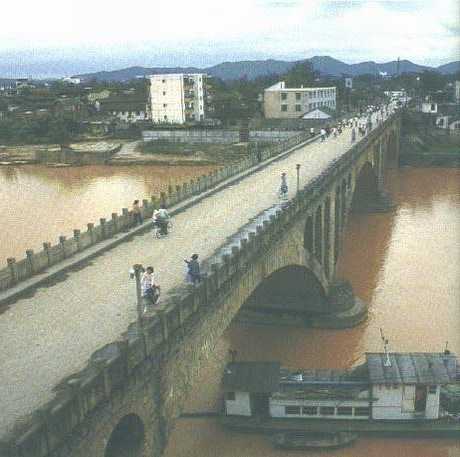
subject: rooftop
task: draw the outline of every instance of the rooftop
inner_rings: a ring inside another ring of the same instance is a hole
[[[386,353],[367,353],[366,357],[370,382],[375,384],[445,384],[455,382],[457,375],[457,360],[456,356],[452,354],[436,353],[389,353],[390,364],[386,365]]]
[[[300,92],[304,91],[305,92],[310,91],[321,90],[325,90],[336,89],[336,86],[320,87],[309,87],[291,88],[287,88],[285,82],[281,81],[265,89],[265,91],[278,91],[282,90],[287,92],[291,91],[292,92]]]
[[[260,393],[269,393],[277,391],[279,387],[280,377],[280,366],[279,362],[234,362],[227,365],[224,371],[223,384],[224,390],[229,391],[238,391]]]

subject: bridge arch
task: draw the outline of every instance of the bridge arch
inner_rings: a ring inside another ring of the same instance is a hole
[[[375,169],[368,160],[361,168],[357,176],[353,196],[351,202],[351,212],[367,212],[377,200],[379,195],[377,175]]]
[[[308,216],[306,220],[304,231],[304,249],[311,255],[313,254],[314,244],[314,233],[313,218],[312,216]]]
[[[399,157],[399,153],[398,136],[396,130],[392,129],[389,135],[387,140],[386,157],[386,166],[390,168],[398,167]]]
[[[135,414],[128,414],[121,419],[113,430],[106,447],[104,457],[143,457],[145,444],[145,428],[143,423],[139,416]]]
[[[275,271],[263,280],[250,295],[243,305],[242,308],[275,313],[276,312],[287,312],[304,313],[323,310],[326,299],[326,292],[320,281],[312,270],[302,265],[288,265]]]

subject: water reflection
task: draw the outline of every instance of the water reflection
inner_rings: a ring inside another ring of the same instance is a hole
[[[134,199],[149,198],[167,189],[168,185],[176,185],[190,179],[213,171],[216,167],[120,166],[94,166],[55,168],[37,165],[27,165],[19,167],[0,167],[0,211],[2,215],[0,235],[0,262],[10,256],[25,257],[25,249],[40,249],[44,241],[57,242],[59,235],[72,235],[72,229],[86,229],[87,222],[97,222],[102,217],[110,217],[112,212],[121,212],[122,207],[130,207]]]
[[[186,411],[208,411],[220,406],[220,379],[229,348],[236,349],[240,360],[278,360],[289,367],[347,368],[360,361],[366,351],[381,350],[379,328],[383,326],[392,351],[441,351],[448,339],[450,349],[460,355],[460,291],[458,285],[460,274],[460,214],[459,169],[404,169],[391,172],[387,179],[387,187],[398,207],[391,213],[364,216],[357,215],[350,218],[338,267],[339,275],[351,281],[355,293],[369,304],[369,320],[353,329],[338,331],[280,327],[267,327],[232,325],[227,329],[207,363],[186,406]],[[214,419],[180,419],[166,451],[165,457],[295,457],[299,452],[274,450],[266,437],[223,430]],[[446,439],[373,438],[360,439],[351,447],[332,452],[310,452],[300,453],[310,456],[373,457],[460,457],[460,444],[458,440]]]

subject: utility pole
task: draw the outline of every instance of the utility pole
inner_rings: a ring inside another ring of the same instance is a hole
[[[144,271],[143,265],[139,264],[135,264],[130,272],[131,276],[134,277],[136,284],[136,297],[137,315],[137,319],[140,326],[142,324],[143,308],[143,303],[141,287],[141,276]]]
[[[297,193],[299,192],[300,186],[300,169],[301,165],[300,164],[296,164],[297,180]]]

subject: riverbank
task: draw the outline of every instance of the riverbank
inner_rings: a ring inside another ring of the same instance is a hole
[[[403,117],[402,132],[400,147],[400,165],[405,165],[421,167],[460,167],[460,135],[450,134],[448,130],[438,128],[431,126],[427,126],[423,117],[420,117],[419,113],[405,113]]]

